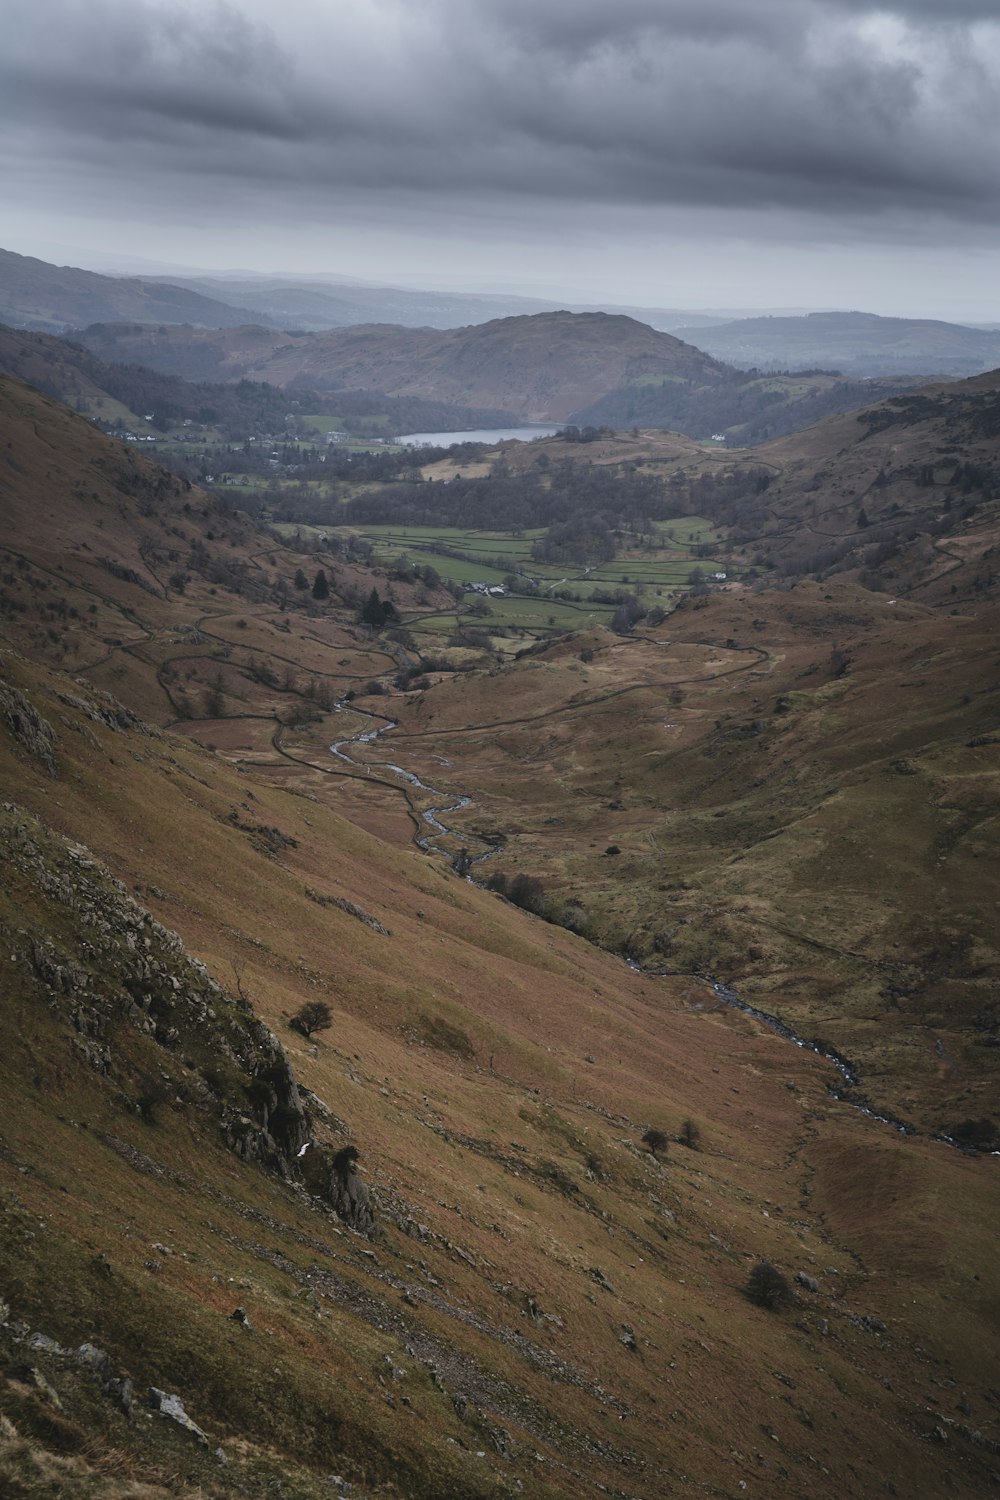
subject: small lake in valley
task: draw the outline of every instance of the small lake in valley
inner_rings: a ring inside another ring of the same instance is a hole
[[[456,444],[470,442],[491,444],[513,439],[526,442],[535,439],[554,435],[560,428],[554,425],[544,425],[462,431],[420,432],[400,436],[395,439],[397,443],[413,446],[427,446],[446,447]]]

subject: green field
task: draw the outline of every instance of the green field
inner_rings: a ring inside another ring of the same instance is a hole
[[[701,517],[691,516],[655,524],[663,545],[636,557],[620,558],[593,568],[535,562],[531,556],[532,543],[544,534],[543,528],[519,533],[481,532],[452,527],[365,526],[356,530],[373,542],[377,559],[383,562],[394,561],[403,553],[414,562],[430,561],[444,579],[459,583],[501,583],[506,573],[523,573],[535,581],[543,594],[563,585],[586,597],[600,590],[624,590],[642,593],[687,587],[692,566],[697,565],[706,573],[717,571],[733,572],[732,566],[712,559],[691,560],[690,549],[719,539],[712,525]],[[447,554],[456,550],[466,555],[460,559]]]
[[[502,561],[507,560],[525,562],[530,561],[532,542],[545,534],[545,528],[516,533],[483,532],[451,527],[417,526],[407,527],[372,525],[356,529],[374,542],[389,545],[398,551],[431,550],[443,546],[482,556],[488,555]]]
[[[692,515],[664,521],[653,522],[653,529],[666,540],[666,546],[685,548],[696,545],[719,541],[719,534],[709,520],[699,516]]]

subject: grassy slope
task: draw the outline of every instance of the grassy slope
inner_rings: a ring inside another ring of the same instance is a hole
[[[974,605],[996,595],[997,573],[995,562],[1000,526],[997,402],[1000,379],[996,372],[964,381],[928,387],[873,407],[864,413],[831,418],[806,431],[755,449],[755,455],[772,468],[775,477],[759,510],[756,546],[781,568],[833,567],[841,573],[875,565],[882,588],[928,605]],[[884,562],[876,554],[884,541],[895,543]]]
[[[152,1127],[136,1116],[128,1092],[80,1063],[69,1022],[43,1004],[23,967],[4,960],[4,1282],[17,1316],[65,1342],[94,1337],[137,1379],[173,1388],[234,1461],[225,1475],[141,1424],[131,1435],[53,1362],[50,1376],[84,1426],[74,1463],[103,1466],[94,1493],[112,1494],[111,1449],[154,1480],[262,1489],[280,1463],[288,1493],[308,1494],[307,1470],[418,1494],[584,1494],[603,1482],[615,1493],[733,1492],[739,1480],[789,1485],[799,1494],[869,1496],[891,1480],[916,1493],[983,1494],[994,1458],[949,1422],[999,1436],[990,1396],[995,1300],[993,1163],[889,1132],[828,1099],[828,1066],[714,1004],[696,980],[647,980],[574,936],[517,912],[407,847],[413,826],[399,791],[335,773],[325,722],[279,735],[305,761],[279,764],[270,737],[296,691],[226,696],[244,718],[202,726],[205,736],[246,735],[240,770],[179,737],[113,731],[64,698],[90,699],[90,689],[6,653],[3,671],[54,725],[61,774],[55,782],[0,728],[5,794],[88,846],[230,986],[238,980],[289,1046],[297,1073],[351,1131],[381,1205],[385,1239],[368,1248],[284,1185],[222,1153],[196,1111],[170,1107]],[[193,497],[164,488],[151,516],[140,513],[149,472],[51,404],[15,389],[6,415],[8,544],[99,610],[78,623],[73,669],[163,720],[173,716],[162,682],[163,660],[229,647],[226,672],[254,651],[343,685],[373,668],[341,619],[279,615],[201,584],[167,600],[93,566],[84,547],[104,546],[137,571],[142,535],[220,528]],[[461,679],[465,714],[516,717],[552,706],[554,673],[581,690],[582,663],[525,663],[493,679]],[[789,1315],[766,1314],[740,1295],[747,1268],[761,1254],[819,1280]],[[4,1407],[37,1446],[58,1447],[42,1403],[7,1366]],[[36,886],[5,882],[3,922],[32,933],[57,921]],[[674,1149],[661,1167],[638,1144],[649,1123],[673,1132],[684,1117],[702,1126],[704,1151]],[[287,1030],[287,1015],[317,994],[335,1004],[336,1027],[308,1047]],[[61,652],[30,612],[13,620],[18,639],[36,658]],[[136,1169],[99,1139],[112,1134],[193,1186]],[[388,937],[307,895],[306,888],[359,904],[389,929]],[[681,671],[704,677],[705,646],[680,641]],[[227,520],[221,540],[236,555],[252,555],[256,541]],[[253,838],[260,827],[294,838],[269,859]],[[512,786],[525,821],[544,792]],[[253,1336],[227,1320],[236,1300],[250,1313]],[[209,614],[198,645],[180,628]],[[874,1334],[851,1319],[862,1313],[888,1325]],[[323,1316],[294,1294],[311,1285]],[[925,1441],[936,1426],[951,1436],[946,1448]],[[30,1462],[8,1441],[1,1462]],[[277,548],[266,567],[292,567]],[[47,533],[65,527],[62,554]]]
[[[875,1100],[935,1130],[997,1109],[990,1039],[995,1031],[997,844],[996,684],[991,644],[996,608],[957,618],[871,596],[848,585],[803,585],[786,595],[719,594],[700,607],[690,600],[658,628],[615,643],[596,637],[592,661],[579,661],[579,645],[558,645],[508,668],[505,698],[517,711],[501,713],[491,684],[465,678],[417,702],[375,753],[417,764],[432,750],[448,759],[452,784],[474,793],[466,821],[501,830],[508,840],[500,866],[542,876],[555,912],[578,896],[592,934],[651,965],[736,979],[751,1000],[855,1059]]]

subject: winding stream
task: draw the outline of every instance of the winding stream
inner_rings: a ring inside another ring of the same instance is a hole
[[[379,771],[391,773],[413,788],[441,801],[419,810],[419,815],[430,831],[415,841],[424,851],[441,853],[455,865],[456,857],[435,842],[435,835],[443,835],[459,843],[462,847],[465,868],[481,863],[497,854],[503,845],[492,845],[474,835],[459,834],[440,820],[441,816],[453,814],[472,805],[470,796],[446,793],[427,784],[418,775],[396,764],[379,762]],[[356,759],[345,751],[344,746],[370,744],[398,725],[398,721],[387,717],[382,724],[330,744],[330,752],[347,763],[360,769],[368,764]],[[348,710],[375,723],[376,716],[341,700],[334,705],[337,712]],[[481,853],[472,853],[473,846],[481,846]]]
[[[418,775],[396,764],[379,762],[378,771],[391,773],[409,786],[441,801],[420,810],[419,815],[430,831],[415,840],[424,851],[440,853],[470,878],[468,870],[501,852],[502,844],[491,844],[478,836],[458,833],[440,819],[472,806],[472,798],[463,794],[446,793],[427,784]],[[801,1050],[811,1051],[832,1065],[843,1081],[827,1085],[830,1096],[867,1117],[908,1136],[919,1134],[912,1125],[874,1108],[863,1098],[852,1097],[849,1093],[859,1086],[860,1078],[853,1065],[835,1050],[798,1035],[781,1019],[750,1004],[733,989],[708,975],[701,975],[720,1002],[753,1018]],[[375,723],[378,716],[357,708],[344,699],[335,704],[336,711],[349,711],[372,722],[374,728],[359,731],[330,745],[331,753],[356,768],[371,770],[371,766],[347,753],[344,747],[370,744],[399,724],[387,716],[381,724]],[[631,969],[650,978],[669,978],[667,971],[644,970],[634,959],[626,958],[626,962]],[[441,834],[462,846],[458,857],[434,840]],[[960,1150],[965,1149],[948,1135],[937,1135],[932,1138]],[[435,756],[444,766],[450,763]],[[473,845],[482,852],[472,853]]]

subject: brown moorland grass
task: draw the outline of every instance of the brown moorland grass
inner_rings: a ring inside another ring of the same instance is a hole
[[[130,1453],[143,1482],[264,1493],[275,1478],[309,1496],[316,1474],[343,1472],[368,1494],[733,1493],[740,1481],[866,1500],[890,1483],[912,1492],[981,1496],[995,1483],[995,1164],[925,1138],[905,1138],[829,1097],[830,1065],[719,1004],[689,971],[663,981],[517,910],[413,850],[404,797],[321,761],[322,733],[303,739],[308,767],[284,781],[269,766],[234,766],[179,736],[111,726],[89,715],[105,702],[83,684],[7,650],[2,675],[53,725],[58,779],[0,724],[0,775],[6,796],[81,841],[232,990],[239,986],[286,1044],[299,1079],[330,1107],[322,1140],[357,1143],[384,1236],[369,1245],[288,1185],[222,1150],[212,1119],[178,1094],[151,1124],[136,1111],[137,1072],[152,1065],[189,1088],[184,1058],[120,1026],[113,1034],[111,1074],[90,1067],[59,995],[46,995],[28,962],[9,960],[46,934],[84,967],[95,963],[41,879],[8,861],[1,894],[4,1045],[1,1288],[15,1316],[67,1344],[94,1338],[135,1381],[177,1391],[230,1458],[230,1469],[143,1418],[133,1432],[55,1356],[31,1353],[63,1397],[69,1418]],[[520,716],[519,672],[553,682],[554,720],[503,730],[507,798],[534,861],[555,847],[569,877],[630,922],[652,888],[636,865],[628,876],[605,874],[624,818],[635,852],[664,813],[657,800],[675,763],[662,863],[677,846],[679,912],[733,947],[771,918],[783,865],[740,871],[713,814],[722,804],[765,826],[773,810],[793,832],[814,813],[815,788],[857,797],[880,772],[862,734],[879,698],[865,640],[882,605],[806,588],[773,603],[716,600],[673,618],[655,642],[614,644],[619,683],[631,690],[597,707],[567,701],[578,690],[574,655],[561,645],[509,672],[439,693],[444,735],[412,718],[377,748],[423,745],[432,785],[467,786],[462,744],[474,738],[476,807],[465,815],[488,821],[498,731],[466,736],[449,703],[462,693],[467,725]],[[988,700],[966,622],[905,615],[908,649],[942,648],[941,679],[957,672],[965,703],[951,755]],[[747,1272],[761,1258],[816,1278],[787,1314],[773,1315],[742,1296]],[[155,656],[108,648],[108,664],[167,718]],[[788,961],[772,980],[830,1009],[841,971]],[[56,1441],[38,1397],[8,1384],[0,1401],[44,1456]],[[940,753],[941,724],[895,728],[876,760]],[[329,999],[335,1027],[307,1045],[287,1020],[305,999]],[[185,621],[189,608],[238,614],[245,602],[220,592],[164,602],[165,630]],[[686,1117],[701,1126],[703,1150],[672,1145],[657,1163],[641,1143],[650,1125],[674,1136]],[[831,635],[855,660],[843,691],[829,667]],[[975,747],[976,776],[948,794],[980,797],[990,768]],[[781,728],[734,741],[725,734],[761,714]],[[550,815],[577,819],[574,837],[556,845]],[[795,760],[777,736],[797,713]],[[375,834],[352,816],[372,794]],[[684,719],[676,756],[661,726]],[[737,878],[747,914],[722,903]],[[769,709],[785,685],[792,710]]]
[[[986,1294],[957,1264],[981,1264],[989,1165],[891,1134],[825,1098],[826,1067],[743,1021],[676,997],[579,941],[515,912],[410,854],[395,852],[336,820],[323,806],[256,784],[253,812],[297,838],[275,866],[215,810],[247,803],[244,787],[218,759],[163,742],[112,739],[98,751],[66,730],[62,776],[49,794],[49,812],[67,830],[86,823],[89,841],[131,885],[168,891],[150,902],[227,979],[233,961],[258,1010],[290,1041],[297,1072],[350,1126],[378,1192],[429,1227],[416,1255],[394,1229],[375,1255],[410,1281],[429,1336],[482,1362],[534,1408],[558,1400],[558,1431],[603,1420],[577,1385],[538,1386],[523,1355],[476,1332],[480,1325],[545,1330],[541,1341],[644,1419],[628,1428],[629,1448],[652,1475],[663,1462],[662,1395],[684,1370],[684,1465],[707,1475],[731,1448],[752,1448],[751,1430],[767,1406],[738,1393],[769,1388],[768,1362],[811,1392],[810,1454],[828,1469],[843,1441],[813,1405],[822,1390],[848,1431],[863,1432],[861,1393],[877,1369],[905,1392],[912,1340],[957,1378]],[[43,1298],[56,1336],[115,1341],[143,1377],[182,1384],[195,1413],[220,1412],[227,1429],[252,1430],[251,1408],[235,1400],[209,1319],[199,1365],[178,1364],[169,1329],[225,1314],[229,1297],[175,1254],[152,1276],[142,1268],[151,1243],[173,1240],[234,1283],[254,1322],[289,1348],[281,1376],[310,1411],[304,1368],[321,1368],[328,1356],[277,1316],[286,1275],[262,1261],[244,1222],[220,1223],[217,1196],[204,1209],[159,1181],[147,1208],[131,1172],[94,1137],[113,1132],[192,1182],[208,1181],[239,1201],[269,1201],[280,1222],[303,1222],[286,1189],[208,1150],[182,1114],[154,1128],[130,1122],[102,1084],[61,1068],[53,1083],[70,1126],[53,1158],[67,1162],[62,1205],[57,1181],[39,1180],[34,1141],[51,1138],[49,1090],[29,1094],[8,1137],[13,1162],[34,1164],[15,1189],[28,1212],[41,1213],[60,1265],[36,1258],[11,1288],[24,1313],[40,1312],[43,1284],[64,1285],[70,1300]],[[802,1261],[830,1283],[822,1308],[837,1328],[829,1392],[811,1373],[799,1332],[742,1302],[746,1259],[763,1254],[792,1269]],[[705,1152],[672,1151],[661,1167],[639,1145],[646,1122],[696,1113],[705,1125]],[[131,1326],[95,1292],[80,1305],[81,1259],[102,1253],[126,1267]],[[317,992],[334,999],[336,1030],[309,1047],[286,1031],[289,1010]],[[369,1430],[364,1368],[345,1381],[344,1346],[372,1350],[353,1314],[339,1342],[338,1379],[356,1421]],[[391,931],[388,939],[303,895],[306,879],[366,906]],[[65,1042],[32,1026],[32,1062],[11,1060],[17,1079],[59,1064]],[[367,1262],[326,1227],[305,1234],[333,1240],[337,1276],[364,1274]],[[270,1385],[266,1394],[290,1451],[311,1458]],[[877,1316],[894,1330],[888,1342],[851,1325],[848,1314]],[[447,1027],[468,1037],[472,1057],[433,1045]],[[909,1436],[889,1438],[893,1472],[906,1473]],[[8,761],[6,784],[19,777],[29,801],[41,778]],[[951,1228],[916,1241],[912,1226],[932,1214]],[[783,1459],[804,1476],[806,1460],[785,1430]],[[647,1352],[639,1361],[617,1337],[627,1323]],[[853,1478],[840,1461],[837,1481],[848,1494],[871,1479]],[[263,1243],[288,1256],[288,1235],[268,1232]],[[208,819],[211,861],[193,857]],[[103,793],[112,757],[128,773]],[[888,1223],[875,1239],[865,1231],[875,1208]],[[466,1322],[436,1305],[440,1287]],[[161,1331],[152,1345],[143,1331],[151,1317]],[[73,1182],[88,1185],[83,1214]],[[596,1265],[614,1292],[590,1276]]]

